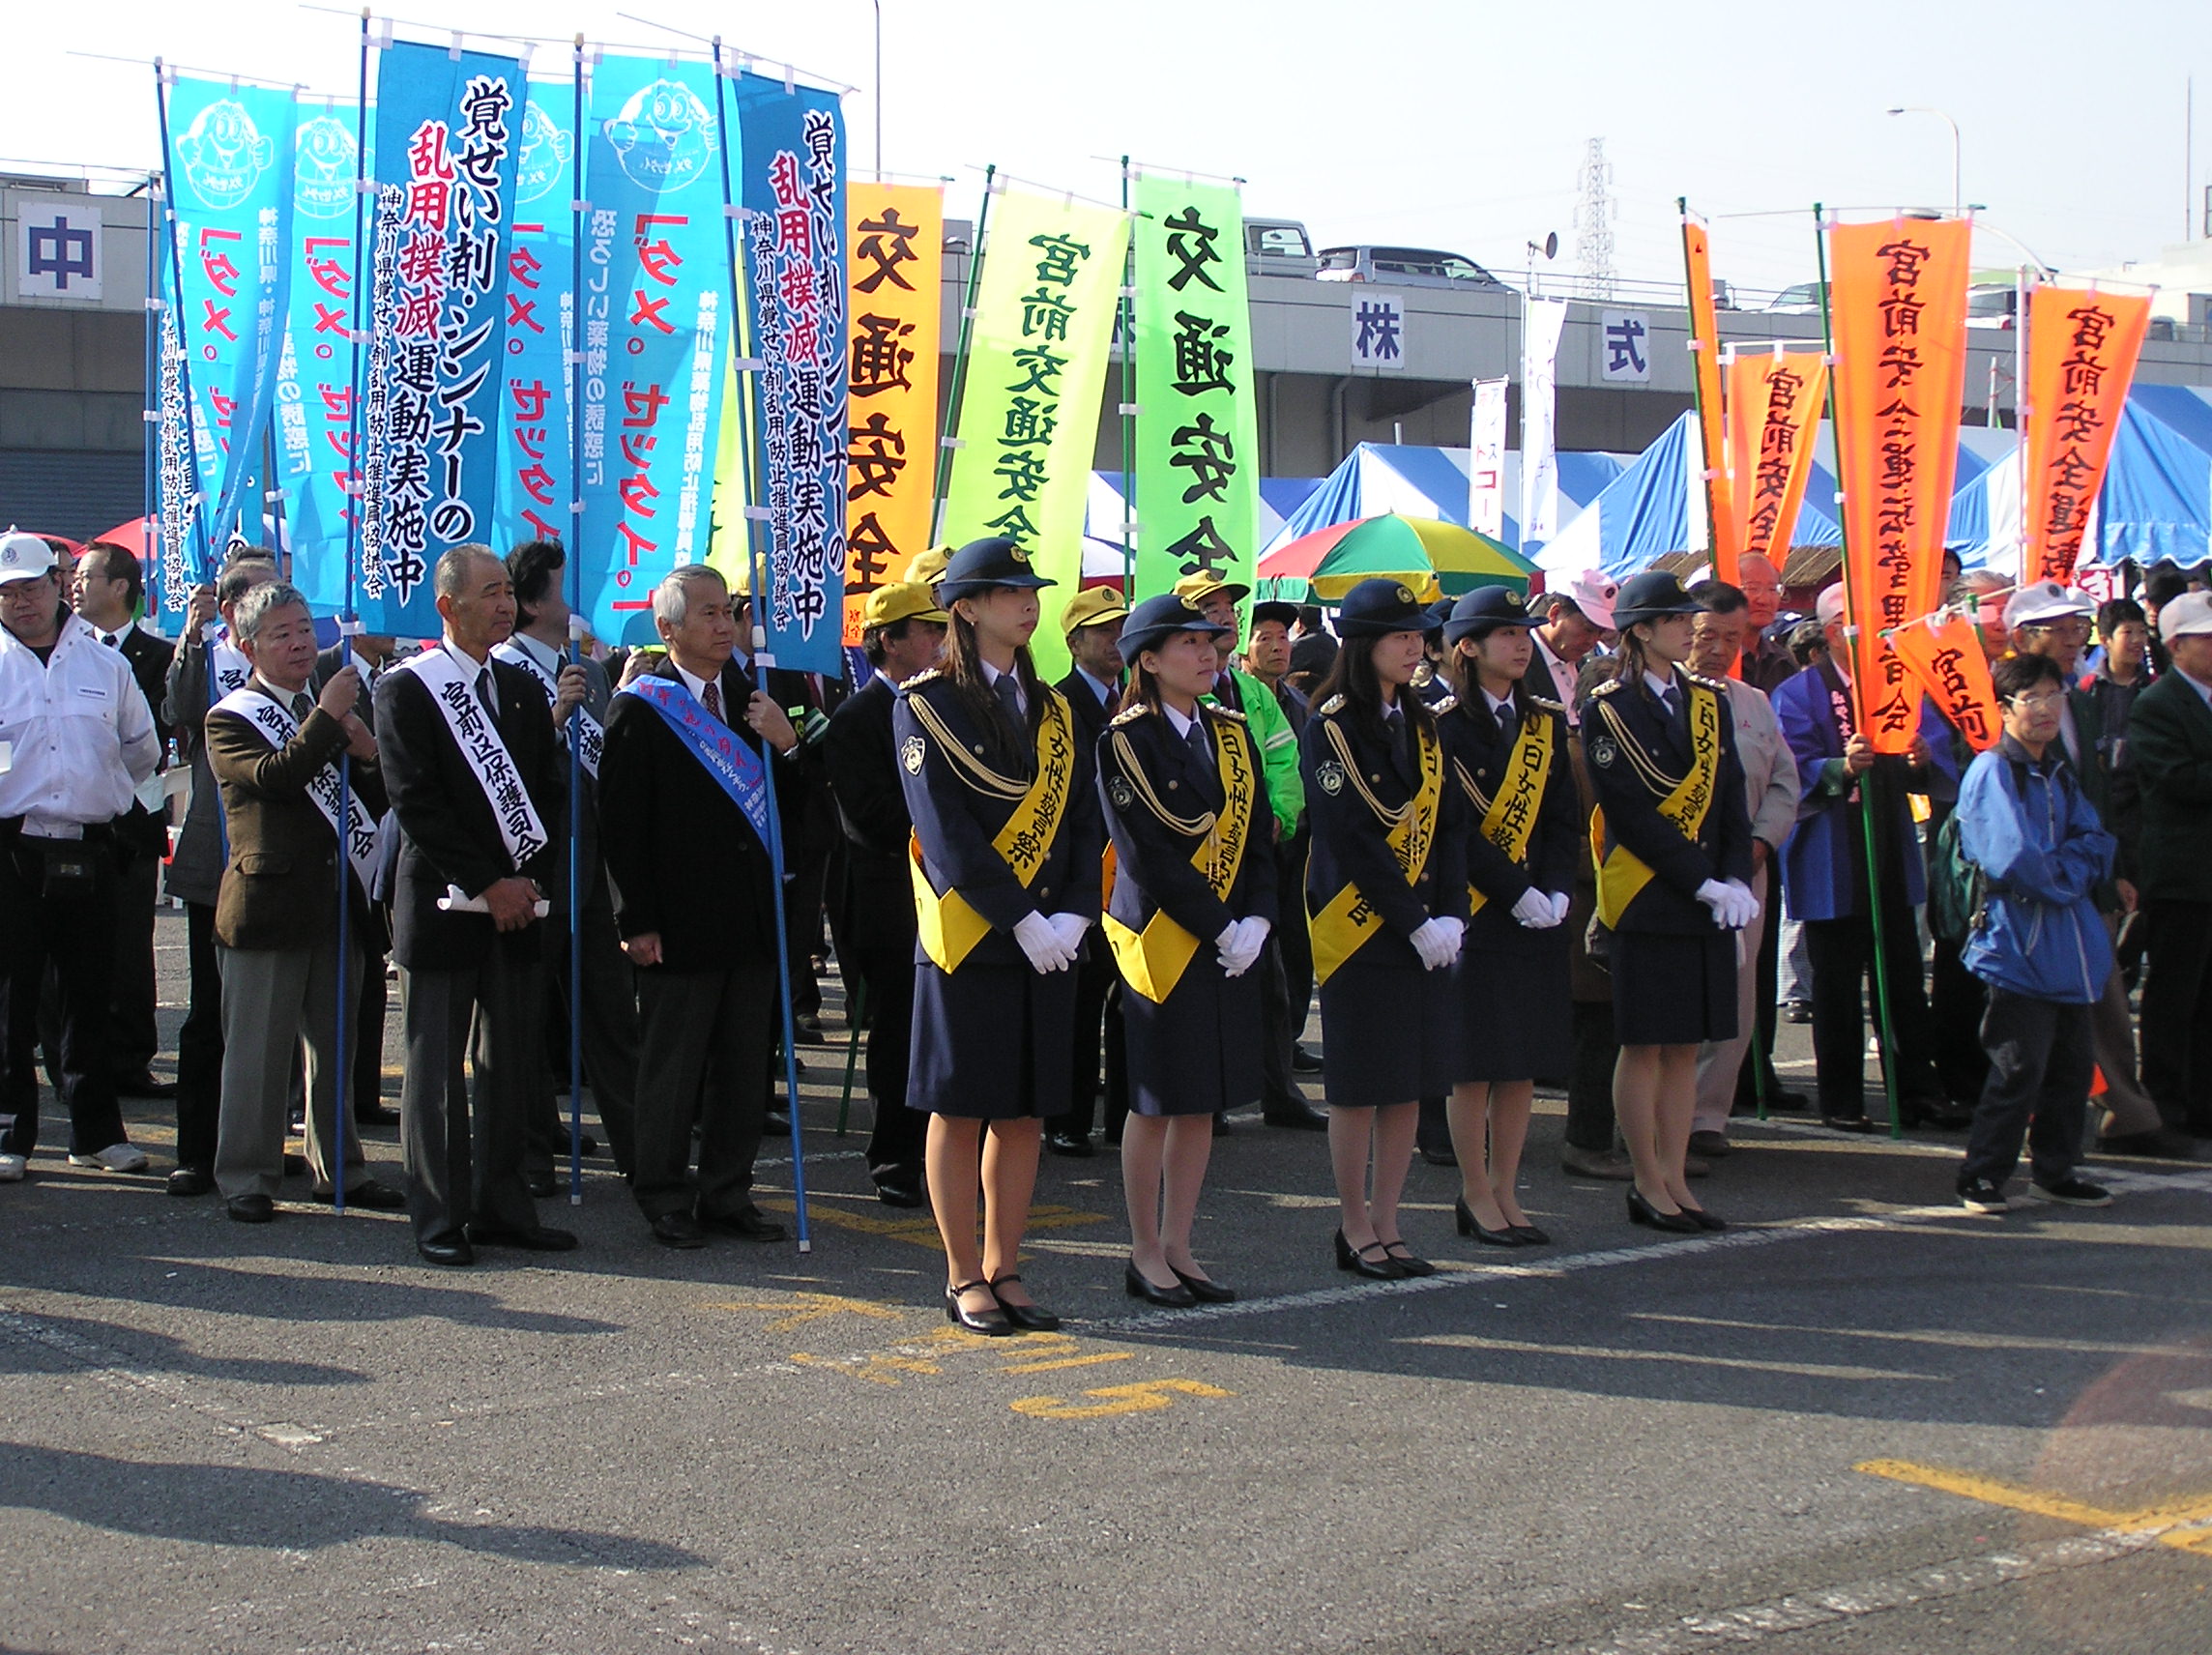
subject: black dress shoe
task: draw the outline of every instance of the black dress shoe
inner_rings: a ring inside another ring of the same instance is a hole
[[[1201,1303],[1234,1303],[1237,1296],[1234,1290],[1208,1279],[1186,1274],[1171,1264],[1170,1268],[1176,1275],[1179,1282]]]
[[[1052,1130],[1043,1135],[1045,1147],[1056,1155],[1073,1158],[1092,1158],[1096,1151],[1088,1134],[1062,1130]]]
[[[1835,1131],[1857,1135],[1872,1134],[1876,1129],[1874,1122],[1864,1115],[1854,1116],[1836,1116],[1823,1114],[1820,1118],[1822,1126]]]
[[[1551,1238],[1547,1233],[1536,1226],[1524,1224],[1510,1227],[1511,1233],[1518,1236],[1524,1245],[1544,1245],[1550,1243]]]
[[[1493,1230],[1482,1225],[1462,1197],[1455,1200],[1455,1218],[1458,1234],[1464,1237],[1471,1235],[1481,1243],[1500,1247],[1517,1247],[1528,1244],[1510,1226]]]
[[[1811,1100],[1807,1093],[1778,1087],[1769,1089],[1766,1101],[1769,1112],[1801,1113],[1808,1111],[1811,1106]]]
[[[959,1301],[964,1292],[987,1289],[988,1284],[980,1279],[966,1283],[947,1286],[945,1295],[947,1321],[972,1332],[993,1337],[1012,1335],[1015,1329],[1004,1310],[995,1305],[990,1309],[972,1312],[963,1308]]]
[[[472,1265],[475,1262],[475,1252],[466,1240],[447,1242],[418,1242],[419,1255],[428,1263],[446,1267],[458,1267]]]
[[[908,1175],[879,1176],[874,1180],[878,1200],[885,1205],[896,1208],[918,1208],[925,1205],[926,1197],[920,1179]]]
[[[228,1215],[233,1221],[248,1224],[263,1224],[271,1222],[276,1215],[272,1197],[259,1193],[248,1193],[228,1199],[225,1205]]]
[[[1721,1232],[1728,1229],[1726,1222],[1717,1216],[1702,1208],[1683,1208],[1684,1214],[1692,1220],[1701,1231],[1709,1232]]]
[[[1335,1263],[1339,1269],[1376,1280],[1403,1280],[1404,1273],[1388,1256],[1386,1250],[1380,1241],[1370,1243],[1363,1248],[1353,1249],[1340,1229],[1334,1235]]]
[[[399,1116],[396,1110],[379,1103],[355,1108],[355,1119],[357,1126],[373,1127],[391,1127],[398,1124]]]
[[[1399,1270],[1402,1276],[1415,1278],[1433,1276],[1438,1272],[1435,1264],[1412,1254],[1409,1246],[1401,1240],[1384,1243],[1385,1256]]]
[[[697,1220],[707,1231],[728,1234],[750,1242],[765,1243],[779,1241],[786,1237],[788,1232],[781,1223],[768,1218],[755,1207],[748,1205],[724,1213],[700,1213]]]
[[[1944,1131],[1965,1130],[1972,1121],[1971,1110],[1962,1110],[1945,1097],[1919,1097],[1901,1101],[1900,1114],[1906,1127]]]
[[[407,1205],[407,1199],[403,1192],[369,1176],[346,1179],[344,1195],[347,1206],[373,1210],[401,1210]],[[335,1189],[311,1191],[311,1198],[322,1205],[335,1204]]]
[[[578,1237],[571,1232],[538,1224],[522,1227],[470,1222],[466,1227],[467,1239],[476,1246],[509,1247],[537,1252],[564,1252],[573,1250],[578,1246]]]
[[[211,1173],[202,1168],[190,1166],[179,1166],[168,1176],[165,1186],[167,1195],[183,1198],[191,1198],[207,1194],[215,1188],[215,1181]]]
[[[1013,1327],[1021,1331],[1050,1332],[1059,1330],[1062,1324],[1061,1319],[1033,1304],[1021,1305],[1008,1302],[998,1294],[997,1290],[1007,1282],[1018,1283],[1022,1280],[1017,1273],[1006,1273],[986,1283],[999,1299],[1000,1307]]]
[[[1626,1194],[1628,1215],[1632,1223],[1657,1229],[1672,1234],[1701,1234],[1703,1229],[1687,1211],[1663,1212],[1650,1204],[1633,1185]]]
[[[820,1016],[813,1014],[799,1014],[794,1017],[795,1039],[800,1044],[817,1045],[827,1044]]]
[[[788,1136],[791,1129],[791,1120],[787,1112],[779,1109],[768,1112],[764,1118],[764,1133],[771,1133]]]
[[[1295,1043],[1293,1048],[1292,1066],[1295,1073],[1318,1073],[1322,1071],[1323,1065],[1321,1058],[1302,1043]]]
[[[1460,1164],[1455,1150],[1447,1146],[1443,1147],[1423,1147],[1418,1150],[1422,1161],[1435,1166],[1456,1168]]]
[[[1295,1130],[1326,1132],[1329,1117],[1302,1099],[1283,1099],[1263,1108],[1263,1121],[1269,1126]]]
[[[157,1099],[174,1098],[178,1089],[176,1082],[158,1080],[145,1070],[135,1075],[115,1082],[114,1090],[119,1097]]]
[[[1178,1285],[1172,1288],[1163,1288],[1154,1284],[1138,1269],[1131,1260],[1125,1263],[1124,1283],[1126,1294],[1156,1306],[1171,1308],[1192,1308],[1200,1301],[1178,1274]]]
[[[557,1174],[550,1170],[530,1172],[526,1176],[526,1184],[531,1195],[538,1199],[549,1199],[559,1195],[560,1181]]]
[[[1225,1111],[1213,1114],[1211,1134],[1215,1139],[1229,1136],[1233,1130]]]
[[[651,1232],[655,1240],[665,1247],[680,1249],[693,1249],[705,1247],[709,1241],[704,1229],[692,1214],[679,1210],[660,1215],[652,1221]]]

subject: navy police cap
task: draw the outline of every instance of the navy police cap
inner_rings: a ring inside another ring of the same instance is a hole
[[[1496,629],[1508,626],[1533,627],[1541,623],[1530,615],[1509,588],[1497,585],[1476,588],[1462,595],[1453,606],[1444,626],[1444,637],[1447,645],[1455,645],[1464,638],[1481,639]]]
[[[1364,579],[1346,593],[1339,606],[1339,629],[1345,637],[1378,637],[1403,631],[1425,631],[1429,627],[1426,613],[1407,585],[1390,577]]]
[[[1613,612],[1615,624],[1623,629],[1635,624],[1678,615],[1701,613],[1706,605],[1686,594],[1674,572],[1649,570],[1633,577],[1620,586],[1614,599]]]
[[[968,542],[952,555],[938,582],[939,602],[946,605],[959,598],[979,594],[994,587],[1036,589],[1057,584],[1033,572],[1027,552],[1009,538],[988,537]]]
[[[1148,649],[1154,649],[1180,632],[1199,632],[1214,638],[1231,629],[1211,623],[1172,591],[1143,600],[1129,614],[1120,634],[1119,647],[1123,664],[1133,666],[1139,654]]]

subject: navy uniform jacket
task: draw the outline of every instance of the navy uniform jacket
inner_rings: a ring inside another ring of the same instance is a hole
[[[1101,702],[1091,682],[1079,669],[1071,668],[1056,686],[1068,703],[1073,714],[1078,742],[1087,754],[1094,753],[1119,702],[1119,694],[1112,703]]]
[[[1203,762],[1164,714],[1136,708],[1117,718],[1096,750],[1099,789],[1116,854],[1117,873],[1109,909],[1117,920],[1139,933],[1159,910],[1201,942],[1194,964],[1215,960],[1214,939],[1234,920],[1257,916],[1277,923],[1273,821],[1256,743],[1245,734],[1253,768],[1253,808],[1244,850],[1226,902],[1216,897],[1205,873],[1191,861],[1205,834],[1162,819],[1146,795],[1177,818],[1197,819],[1222,810],[1226,799],[1215,762]],[[1244,723],[1234,711],[1201,706],[1209,740],[1218,743],[1222,726]]]
[[[1365,801],[1351,776],[1344,774],[1329,730],[1341,730],[1360,772],[1357,779],[1386,810],[1403,806],[1417,791],[1420,769],[1410,742],[1380,742],[1364,730],[1341,696],[1333,696],[1314,710],[1301,741],[1300,763],[1312,833],[1306,886],[1309,911],[1318,915],[1348,882],[1375,907],[1383,923],[1347,963],[1416,971],[1422,969],[1410,936],[1431,917],[1466,918],[1469,912],[1467,847],[1468,808],[1465,793],[1453,785],[1446,752],[1440,813],[1427,861],[1410,886],[1386,842],[1387,828]]]
[[[624,940],[655,932],[662,943],[662,971],[718,972],[775,959],[774,887],[769,850],[742,812],[655,708],[633,695],[617,694],[608,713],[599,785],[601,843],[615,892],[618,930]],[[778,821],[787,836],[801,810],[811,762],[802,744],[790,757],[773,759]],[[735,659],[725,665],[718,681],[723,707],[735,719],[734,734],[767,763],[771,751],[742,717],[755,686]],[[653,676],[677,680],[675,667],[665,664]],[[792,847],[786,837],[786,868],[791,868]]]
[[[1654,875],[1621,916],[1615,930],[1701,935],[1713,929],[1712,915],[1694,895],[1704,880],[1750,882],[1753,872],[1752,837],[1744,776],[1735,746],[1734,722],[1727,707],[1725,686],[1678,669],[1675,682],[1695,694],[1720,696],[1719,735],[1721,749],[1715,795],[1694,842],[1658,812],[1658,804],[1691,767],[1693,756],[1687,716],[1670,717],[1644,681],[1603,682],[1583,699],[1581,725],[1589,772],[1610,840],[1628,849],[1651,868]],[[1623,747],[1623,731],[1665,775],[1669,786],[1655,788]],[[1618,717],[1617,731],[1607,714]]]
[[[1508,780],[1508,760],[1514,743],[1506,739],[1478,688],[1439,718],[1447,759],[1447,788],[1457,788],[1468,801],[1467,858],[1470,881],[1488,900],[1470,918],[1466,946],[1495,952],[1522,952],[1544,934],[1519,924],[1512,908],[1528,891],[1572,893],[1578,857],[1588,856],[1586,824],[1582,818],[1568,745],[1569,730],[1562,706],[1517,685],[1513,694],[1522,722],[1537,717],[1552,722],[1552,756],[1525,859],[1517,863],[1480,830],[1489,804],[1475,802],[1476,790],[1489,801]]]
[[[424,682],[413,672],[389,672],[380,679],[374,700],[380,769],[402,834],[393,900],[393,957],[410,971],[457,971],[480,964],[495,942],[535,957],[543,943],[534,926],[501,936],[487,914],[444,912],[435,905],[451,884],[472,897],[515,873],[491,804]],[[518,871],[549,892],[558,882],[554,861],[568,853],[559,831],[564,819],[568,762],[551,721],[549,701],[534,675],[494,658],[490,663],[499,702],[496,723],[549,841]]]
[[[895,948],[904,953],[913,947],[917,926],[908,865],[908,845],[912,823],[901,783],[892,721],[897,690],[876,672],[830,715],[820,750],[845,835],[848,901],[845,921],[856,944],[870,953]]]
[[[1093,756],[1071,735],[1074,772],[1060,828],[1032,885],[1025,888],[992,842],[1014,813],[1018,798],[981,790],[918,719],[909,703],[922,698],[972,761],[1024,786],[1034,777],[1034,724],[1041,715],[1042,685],[1030,693],[1029,727],[1013,740],[1001,721],[983,724],[951,681],[932,669],[904,684],[892,716],[903,790],[920,847],[924,873],[939,895],[954,888],[993,929],[966,958],[971,962],[1029,969],[1028,958],[1011,935],[1013,926],[1033,911],[1044,915],[1066,912],[1094,920],[1099,912],[1103,831],[1093,782]]]

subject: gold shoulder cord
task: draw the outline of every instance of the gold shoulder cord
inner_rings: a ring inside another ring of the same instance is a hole
[[[1415,800],[1410,797],[1404,805],[1395,808],[1385,807],[1369,788],[1362,776],[1359,766],[1338,722],[1333,718],[1326,721],[1324,727],[1327,739],[1338,756],[1348,779],[1355,792],[1386,828],[1396,828],[1404,819]]]
[[[1030,783],[996,772],[976,759],[947,727],[940,714],[923,696],[910,695],[908,701],[917,718],[932,735],[973,790],[1007,799],[1020,799],[1028,792]]]
[[[1178,816],[1170,811],[1154,790],[1149,775],[1135,755],[1125,733],[1116,729],[1110,739],[1121,775],[1160,822],[1174,831],[1188,836],[1203,836],[1212,832],[1216,819],[1214,813],[1208,812],[1196,817]]]

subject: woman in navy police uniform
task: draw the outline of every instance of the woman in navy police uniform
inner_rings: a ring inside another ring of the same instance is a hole
[[[1037,1167],[1042,1119],[1068,1108],[1076,985],[1070,967],[1098,910],[1102,836],[1091,768],[1064,699],[1038,679],[1026,647],[1038,620],[1037,589],[1047,586],[1013,541],[992,537],[965,545],[947,564],[937,595],[950,617],[942,667],[908,681],[894,709],[893,729],[915,837],[911,860],[918,931],[909,1106],[932,1113],[925,1151],[927,1185],[948,1261],[947,1320],[991,1334],[1057,1328],[1058,1320],[1039,1310],[1014,1272]],[[983,1246],[976,1248],[978,1164],[982,1182]]]
[[[1456,704],[1439,717],[1452,785],[1466,797],[1471,820],[1466,847],[1472,911],[1455,972],[1460,990],[1462,1059],[1449,1103],[1450,1130],[1464,1183],[1455,1210],[1460,1234],[1496,1246],[1538,1245],[1550,1238],[1521,1211],[1515,1189],[1536,1077],[1563,1075],[1572,1046],[1569,935],[1564,925],[1577,857],[1588,854],[1568,751],[1565,709],[1529,691],[1521,682],[1533,655],[1531,630],[1538,623],[1506,588],[1490,585],[1460,597],[1443,628]]]
[[[1457,992],[1448,969],[1458,954],[1468,910],[1464,797],[1446,781],[1436,714],[1409,686],[1423,661],[1424,614],[1408,588],[1387,578],[1361,581],[1343,597],[1338,619],[1344,642],[1301,740],[1301,769],[1313,830],[1306,893],[1324,1025],[1324,1087],[1330,1109],[1328,1131],[1342,1214],[1334,1244],[1339,1268],[1381,1279],[1434,1273],[1400,1238],[1397,1206],[1414,1146],[1419,1097],[1442,1095],[1459,1077]]]
[[[1630,1220],[1678,1234],[1726,1228],[1689,1196],[1684,1167],[1696,1100],[1696,1059],[1701,1041],[1732,1039],[1736,1025],[1736,932],[1754,916],[1751,838],[1744,785],[1724,686],[1684,671],[1697,603],[1671,573],[1650,571],[1623,584],[1614,605],[1621,641],[1615,676],[1585,697],[1581,720],[1589,770],[1604,824],[1598,854],[1599,918],[1608,928],[1618,1055],[1614,1087],[1616,1117],[1635,1169],[1627,1203]]]
[[[1190,1234],[1212,1140],[1214,1114],[1254,1101],[1262,1094],[1262,981],[1254,969],[1276,917],[1273,825],[1258,752],[1239,712],[1203,703],[1216,678],[1215,639],[1226,632],[1171,593],[1142,602],[1124,623],[1118,648],[1131,674],[1121,708],[1096,748],[1099,787],[1114,851],[1115,875],[1104,926],[1124,981],[1123,1013],[1130,1106],[1121,1147],[1133,1246],[1124,1278],[1128,1295],[1170,1307],[1229,1300],[1236,1295],[1207,1277],[1191,1254]]]

